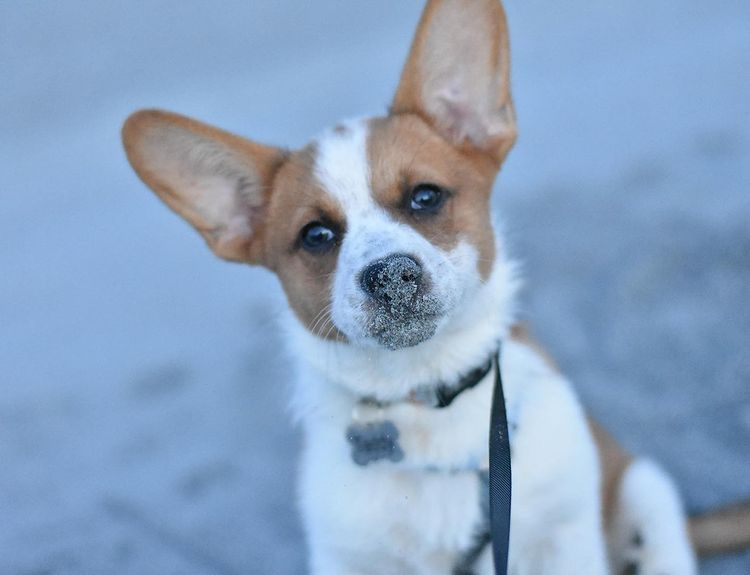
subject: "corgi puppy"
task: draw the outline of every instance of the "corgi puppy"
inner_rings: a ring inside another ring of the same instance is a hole
[[[510,88],[510,55],[505,15],[498,0],[428,0],[388,115],[341,122],[298,151],[289,151],[253,142],[179,115],[149,109],[129,117],[122,132],[128,157],[137,174],[166,204],[196,228],[216,255],[229,261],[263,265],[277,274],[289,302],[288,335],[290,354],[298,364],[293,406],[306,435],[300,479],[300,498],[313,575],[488,575],[494,572],[489,545],[487,494],[488,438],[495,355],[499,350],[510,424],[514,483],[509,572],[520,575],[583,575],[587,574],[692,575],[698,570],[681,501],[670,478],[655,463],[626,455],[598,426],[590,425],[569,382],[514,323],[514,302],[520,279],[489,214],[494,179],[516,138],[516,122]]]

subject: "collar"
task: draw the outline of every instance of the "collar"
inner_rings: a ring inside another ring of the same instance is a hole
[[[435,401],[433,407],[440,409],[450,406],[456,398],[464,392],[475,387],[483,380],[492,369],[493,365],[494,353],[484,364],[472,370],[463,376],[457,383],[452,386],[440,384],[434,389]]]
[[[491,356],[482,364],[463,375],[456,383],[450,385],[440,382],[433,385],[422,385],[409,394],[404,401],[411,403],[428,406],[438,409],[443,409],[449,406],[463,393],[475,387],[489,374],[493,367],[497,353],[493,352]],[[365,397],[361,402],[366,404],[381,407],[386,407],[398,402],[384,402],[371,397]]]

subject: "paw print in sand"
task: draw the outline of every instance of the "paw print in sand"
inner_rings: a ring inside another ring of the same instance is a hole
[[[390,421],[362,424],[351,424],[346,433],[347,439],[352,447],[351,454],[353,461],[361,467],[380,460],[389,460],[393,462],[401,461],[405,455],[398,442],[399,432],[395,425]]]

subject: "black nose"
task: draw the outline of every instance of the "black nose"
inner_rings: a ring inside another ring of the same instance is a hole
[[[421,284],[423,273],[421,265],[409,255],[395,254],[374,262],[362,271],[361,282],[363,290],[376,301],[392,305],[402,305],[408,303],[417,292]]]

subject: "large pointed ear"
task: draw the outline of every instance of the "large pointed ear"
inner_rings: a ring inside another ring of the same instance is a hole
[[[230,261],[259,262],[260,250],[256,240],[261,227],[274,173],[284,156],[281,150],[261,145],[179,115],[157,110],[144,110],[131,115],[125,123],[122,132],[124,145],[129,161],[141,179],[170,207],[198,230],[216,255]]]
[[[406,113],[417,113],[450,141],[458,146],[468,146],[488,154],[499,162],[503,160],[515,141],[516,125],[510,90],[509,41],[505,14],[499,0],[429,0],[418,27],[391,110],[393,114]]]

